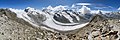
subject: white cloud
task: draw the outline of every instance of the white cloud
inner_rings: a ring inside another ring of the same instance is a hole
[[[109,8],[107,7],[95,7],[93,8],[100,9]]]
[[[112,6],[108,6],[108,7],[113,8]]]
[[[90,3],[77,3],[77,5],[93,5]]]

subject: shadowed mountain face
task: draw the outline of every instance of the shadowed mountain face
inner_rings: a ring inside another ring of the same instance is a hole
[[[81,13],[76,13],[73,11],[67,10],[63,10],[63,11],[55,13],[53,18],[57,21],[63,23],[79,23],[85,20],[87,21],[87,19],[83,17],[81,16],[83,15],[78,15]]]

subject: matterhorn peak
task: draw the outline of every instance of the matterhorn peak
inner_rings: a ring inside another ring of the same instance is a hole
[[[86,7],[88,6],[83,5],[81,9],[80,9],[82,14],[90,13],[90,8]]]
[[[100,10],[99,10],[95,13],[100,14],[103,12]]]

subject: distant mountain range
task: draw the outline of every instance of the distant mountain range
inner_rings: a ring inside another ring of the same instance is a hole
[[[79,9],[74,9],[75,7],[68,8],[67,6],[60,6],[62,5],[54,7],[49,6],[44,8],[41,10],[29,7],[28,7],[25,9],[14,9],[12,8],[6,9],[16,14],[16,18],[17,17],[24,20],[34,26],[38,26],[36,27],[42,26],[46,26],[42,28],[47,28],[56,30],[61,31],[68,31],[77,29],[85,26],[91,22],[89,21],[92,21],[94,17],[97,17],[98,15],[106,18],[114,18],[119,19],[120,15],[120,13],[118,12],[109,12],[111,11],[107,12],[102,10],[92,10],[88,7],[85,5],[84,5]],[[3,10],[5,10],[4,8]]]

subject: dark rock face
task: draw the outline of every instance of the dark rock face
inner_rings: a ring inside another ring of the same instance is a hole
[[[60,15],[58,14],[53,15],[55,16],[53,18],[57,21],[61,22],[62,23],[70,23],[70,21],[63,16],[57,17],[57,16],[54,15]]]
[[[89,17],[89,18],[93,15],[87,15],[86,13],[86,16],[82,16],[78,14],[80,13],[77,13],[71,10],[62,10],[64,11],[57,12],[55,13],[53,18],[57,21],[63,23],[72,23],[69,21],[73,21],[73,23],[78,23],[87,21],[89,20],[85,17]],[[68,17],[69,17],[69,18],[64,17],[66,16],[62,16],[65,15]],[[69,19],[70,18],[74,19],[73,20],[69,20]],[[79,19],[77,19],[78,16]],[[65,13],[62,13],[63,12]]]
[[[26,9],[23,11],[28,12],[29,9]]]

